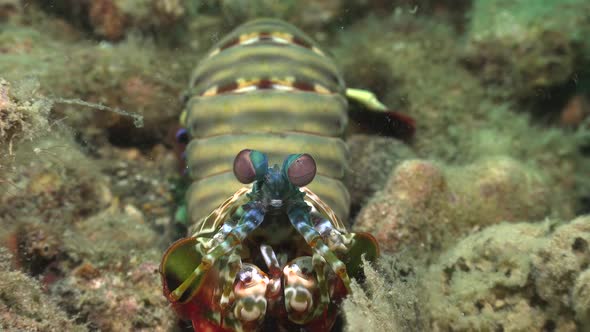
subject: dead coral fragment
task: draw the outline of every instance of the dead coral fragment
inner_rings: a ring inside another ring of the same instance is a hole
[[[575,317],[581,326],[590,326],[590,269],[586,269],[585,271],[579,274],[576,280],[572,293],[572,300],[573,308],[575,311]]]
[[[587,270],[590,265],[590,216],[576,218],[570,223],[560,227],[555,230],[545,246],[537,252],[534,258],[534,263],[536,268],[535,277],[535,285],[538,295],[543,301],[547,302],[549,307],[554,307],[557,309],[563,306],[569,307],[571,302],[570,296],[572,287],[581,271]]]
[[[501,224],[466,238],[441,258],[438,263],[431,268],[425,282],[431,302],[429,306],[432,317],[432,327],[438,331],[453,329],[458,331],[477,330],[514,330],[530,328],[534,330],[540,330],[544,323],[541,319],[535,319],[540,313],[538,309],[530,304],[526,299],[534,295],[528,280],[532,270],[530,253],[535,251],[543,244],[540,239],[548,228],[547,224],[536,225],[528,224]],[[520,292],[511,291],[519,288]]]

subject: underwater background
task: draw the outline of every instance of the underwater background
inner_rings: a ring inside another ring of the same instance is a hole
[[[346,138],[352,159],[347,181],[353,204],[352,230],[372,232],[381,244],[382,258],[375,266],[365,266],[366,279],[343,304],[343,331],[590,331],[590,3],[586,0],[395,0],[257,1],[235,0],[0,0],[0,331],[172,331],[180,327],[162,292],[158,266],[165,248],[187,228],[175,221],[174,212],[182,196],[181,167],[174,137],[191,71],[212,45],[239,24],[258,17],[276,17],[294,24],[314,38],[341,68],[348,86],[373,90],[385,104],[412,117],[417,122],[414,137],[404,140],[383,136],[371,128],[352,128]]]

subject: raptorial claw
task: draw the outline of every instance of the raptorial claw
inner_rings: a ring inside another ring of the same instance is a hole
[[[319,299],[318,282],[314,274],[314,270],[312,266],[311,257],[300,257],[283,268],[283,285],[285,297],[285,307],[288,313],[288,316],[291,321],[301,324],[305,324],[314,317],[312,315]]]
[[[196,249],[197,239],[192,237],[179,240],[172,244],[165,253],[160,266],[160,271],[165,289],[166,297],[172,302],[178,302],[183,303],[189,301],[195,293],[199,291],[202,283],[191,283],[184,286],[182,293],[174,291],[187,281],[190,277],[195,268],[202,261],[202,254]]]
[[[235,299],[234,316],[244,324],[252,324],[255,322],[259,322],[264,318],[267,307],[267,300],[265,296],[269,282],[268,276],[256,266],[251,264],[245,264],[237,276],[234,288]]]
[[[300,233],[311,248],[317,253],[325,259],[342,281],[346,289],[349,293],[352,291],[350,287],[351,282],[344,264],[324,242],[321,235],[313,226],[311,222],[310,211],[310,207],[305,204],[300,204],[292,207],[288,214],[289,220],[296,230]]]

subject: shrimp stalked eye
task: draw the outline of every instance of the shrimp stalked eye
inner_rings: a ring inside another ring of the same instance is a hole
[[[298,187],[302,187],[312,182],[315,176],[316,172],[316,164],[314,159],[308,154],[300,154],[298,155],[290,155],[285,161],[284,167],[285,167],[287,177],[292,184]]]
[[[234,161],[233,170],[234,174],[239,182],[246,184],[253,182],[256,176],[255,170],[250,159],[250,154],[251,150],[245,149],[238,153]]]
[[[261,178],[265,174],[268,167],[268,160],[266,156],[258,151],[248,149],[244,149],[238,153],[234,160],[233,171],[238,181],[244,184],[252,183],[255,180]]]

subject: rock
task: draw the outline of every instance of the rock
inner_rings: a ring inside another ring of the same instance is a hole
[[[428,296],[426,305],[431,317],[431,324],[434,331],[443,331],[451,328],[457,331],[480,330],[541,330],[546,321],[540,309],[529,301],[534,295],[529,285],[529,278],[532,273],[532,258],[529,253],[536,251],[543,245],[542,237],[548,228],[548,224],[503,224],[490,227],[463,240],[443,255],[429,270],[423,282]],[[506,305],[510,310],[503,309]]]
[[[58,266],[63,276],[49,287],[50,292],[63,308],[78,315],[82,321],[95,329],[115,331],[130,330],[170,331],[175,321],[172,311],[168,310],[167,301],[162,295],[158,266],[161,253],[157,245],[159,239],[158,234],[142,223],[138,223],[133,214],[129,215],[128,206],[120,211],[113,207],[93,217],[80,222],[76,227],[65,230],[63,249],[67,258],[62,258]]]
[[[432,162],[421,160],[409,160],[402,163],[394,170],[383,189],[371,199],[358,215],[354,229],[374,233],[385,251],[396,251],[401,248],[432,251],[446,246],[475,229],[505,221],[537,220],[549,214],[552,208],[547,183],[538,172],[514,160],[506,158],[493,158],[462,167],[444,168]]]
[[[416,156],[407,145],[400,141],[393,138],[377,136],[361,135],[353,135],[347,139],[350,156],[350,171],[346,178],[346,184],[351,196],[352,204],[360,206],[365,204],[375,192],[383,188],[389,175],[397,165],[406,159],[414,158]]]
[[[590,216],[586,216],[577,218],[565,225],[558,227],[552,234],[545,247],[538,251],[534,256],[535,278],[534,280],[537,294],[542,301],[546,302],[548,307],[552,307],[556,310],[562,307],[571,305],[571,298],[573,286],[581,272],[588,269],[590,262]],[[580,305],[584,302],[578,301]]]
[[[590,5],[583,1],[568,1],[552,0],[534,4],[523,1],[491,0],[493,1],[474,1],[471,17],[471,22],[468,28],[467,46],[464,57],[469,67],[476,71],[481,80],[490,87],[510,87],[509,94],[519,98],[532,98],[538,94],[539,90],[562,84],[568,80],[576,69],[576,59],[583,55],[583,50],[588,50],[588,41],[580,36],[588,34],[588,17],[582,14],[590,11]]]
[[[590,326],[590,269],[587,269],[580,273],[577,278],[572,292],[572,302],[576,320],[579,322],[580,326]]]
[[[503,52],[506,58],[496,65],[490,61],[484,66],[477,62],[477,57],[465,55],[464,45],[465,35],[458,34],[445,24],[403,11],[381,20],[374,17],[366,18],[347,28],[332,51],[335,61],[343,68],[344,78],[350,86],[371,89],[389,107],[413,117],[416,121],[416,134],[411,143],[415,155],[454,165],[468,165],[483,159],[505,156],[536,168],[549,178],[548,185],[554,191],[553,200],[560,200],[561,207],[558,216],[567,219],[572,218],[580,208],[580,202],[590,191],[590,181],[586,181],[590,160],[583,152],[587,143],[584,133],[552,127],[543,120],[532,118],[531,114],[559,111],[559,106],[549,109],[558,96],[552,96],[550,103],[545,94],[533,89],[532,100],[526,103],[516,103],[524,97],[514,97],[519,89],[531,89],[532,81],[520,82],[517,87],[514,79],[522,79],[522,74],[512,67],[513,62],[540,61],[539,67],[532,75],[546,76],[552,72],[542,62],[557,61],[556,70],[563,64],[569,66],[572,54],[544,55],[526,55],[514,56],[515,51],[493,44],[489,52],[482,48],[481,57],[493,56],[494,52]],[[528,2],[486,1],[473,1],[474,8],[493,7],[510,15],[522,15],[540,24],[548,24],[552,19],[562,23],[551,25],[552,29],[568,34],[570,46],[565,51],[573,51],[583,59],[588,58],[582,53],[587,42],[579,40],[588,24],[584,23],[586,11],[580,10],[587,2],[573,0],[561,5],[552,0],[544,9],[545,4],[530,6]],[[565,78],[566,84],[557,83],[563,73],[557,72],[550,85],[561,93],[573,93],[572,88],[585,90],[585,66],[578,61],[569,70],[574,70],[577,76]],[[491,84],[485,81],[484,71],[487,65],[499,67],[498,78],[507,80]],[[481,29],[504,29],[509,38],[520,36],[519,32],[499,23],[495,24],[479,22]],[[468,37],[474,31],[477,20],[502,20],[490,10],[472,18]],[[530,48],[545,48],[553,44],[539,42],[539,38],[526,36]],[[570,21],[550,10],[553,6],[562,6]],[[468,68],[460,62],[462,57],[474,62],[474,68]],[[518,6],[518,13],[505,9]],[[533,14],[540,11],[545,15],[537,17]],[[520,29],[536,28],[525,25]],[[520,42],[514,42],[515,47],[520,47]]]
[[[431,317],[431,325],[434,331],[444,331],[450,329],[456,331],[479,330],[536,330],[575,331],[587,326],[588,311],[587,282],[589,253],[586,241],[590,235],[590,216],[584,216],[567,223],[548,221],[536,224],[522,223],[494,225],[467,237],[445,253],[429,269],[423,282],[428,298],[425,303]]]

